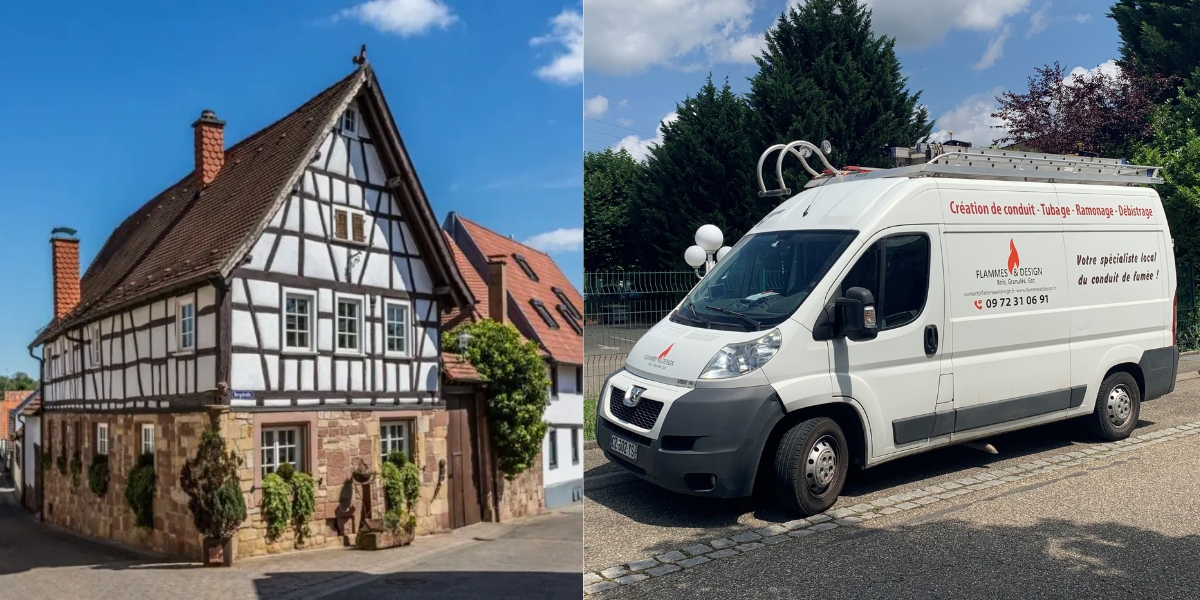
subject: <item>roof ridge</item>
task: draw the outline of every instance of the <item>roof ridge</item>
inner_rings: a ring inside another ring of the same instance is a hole
[[[533,247],[523,242],[518,241],[514,238],[510,238],[497,231],[472,220],[466,218],[459,214],[455,214],[459,219],[485,230],[490,233],[506,240],[520,245],[533,251],[541,254],[552,260],[554,259],[548,253]]]

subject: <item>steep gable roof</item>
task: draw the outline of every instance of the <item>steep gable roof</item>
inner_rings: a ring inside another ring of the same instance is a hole
[[[400,140],[370,65],[366,63],[295,110],[226,150],[224,165],[212,183],[200,190],[192,171],[133,213],[110,236],[81,279],[81,300],[72,312],[48,324],[30,346],[41,344],[72,328],[127,307],[216,278],[227,277],[254,243],[346,106],[364,89],[368,112],[380,130],[385,130],[380,150],[398,175],[388,184],[406,188],[396,198],[416,216],[409,221],[426,253],[432,275],[454,304],[469,304],[471,295],[455,268],[423,191]]]
[[[531,247],[506,237],[452,212],[444,226],[464,250],[471,265],[482,278],[488,256],[503,255],[507,258],[507,289],[510,296],[509,312],[518,311],[532,330],[532,334],[556,362],[583,365],[583,333],[576,333],[557,308],[563,303],[553,291],[558,288],[569,301],[576,311],[582,310],[583,303],[580,294],[548,255]],[[538,313],[531,302],[539,300],[559,327],[554,329]],[[520,255],[537,275],[537,282],[527,276],[516,260],[516,255]],[[576,321],[582,328],[582,318]]]

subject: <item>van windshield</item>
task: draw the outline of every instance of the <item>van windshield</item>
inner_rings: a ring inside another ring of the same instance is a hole
[[[690,325],[709,328],[734,326],[752,330],[778,324],[792,314],[803,302],[856,235],[854,231],[808,231],[765,232],[743,237],[704,279],[691,292],[673,317]]]

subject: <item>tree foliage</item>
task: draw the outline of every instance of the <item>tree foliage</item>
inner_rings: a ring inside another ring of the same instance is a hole
[[[1177,98],[1166,103],[1153,114],[1150,125],[1153,133],[1150,141],[1140,146],[1132,158],[1135,163],[1163,167],[1159,174],[1165,182],[1157,187],[1166,212],[1175,248],[1176,262],[1200,262],[1200,96],[1181,92]]]
[[[997,144],[1018,144],[1041,152],[1069,154],[1082,150],[1106,157],[1128,156],[1135,144],[1145,140],[1150,134],[1149,116],[1155,109],[1152,93],[1164,84],[1157,78],[1145,79],[1128,76],[1126,71],[1115,77],[1099,71],[1070,75],[1060,63],[1056,62],[1035,69],[1035,75],[1028,78],[1028,93],[1007,91],[997,98],[1000,107],[992,116],[1003,120],[1009,134],[998,139]]]
[[[752,114],[754,149],[761,152],[771,145],[802,139],[817,143],[828,139],[834,149],[830,161],[833,165],[888,166],[886,146],[910,146],[929,135],[933,126],[925,109],[919,104],[920,92],[910,93],[894,50],[894,39],[871,33],[871,11],[856,0],[808,0],[801,5],[789,8],[766,34],[766,48],[756,60],[760,71],[750,79],[751,90],[747,97]],[[795,189],[808,178],[798,166],[791,166],[787,176],[790,188]]]
[[[547,404],[550,381],[546,366],[534,342],[523,340],[513,325],[487,320],[465,324],[443,334],[443,348],[457,349],[459,332],[466,331],[473,337],[466,350],[458,349],[485,380],[488,396],[487,410],[490,428],[495,442],[499,467],[509,481],[534,466],[547,428],[542,419]]]
[[[615,151],[610,148],[600,152],[586,152],[584,156],[584,226],[586,233],[584,244],[584,267],[586,271],[613,271],[631,268],[636,264],[636,250],[628,243],[633,240],[629,232],[629,209],[636,192],[637,181],[643,168],[626,150]]]
[[[195,456],[184,463],[180,479],[181,488],[189,498],[189,507],[197,530],[206,537],[224,540],[232,537],[246,517],[245,501],[241,492],[238,471],[242,461],[235,450],[228,449],[226,440],[221,436],[215,420],[202,434]]]
[[[714,85],[711,74],[696,95],[690,96],[677,106],[677,119],[662,126],[662,144],[652,148],[646,163],[643,188],[631,205],[632,230],[636,231],[636,241],[630,244],[638,255],[643,271],[686,269],[682,252],[693,243],[696,228],[707,223],[718,225],[729,240],[737,240],[775,204],[757,197],[754,171],[758,154],[753,148],[748,132],[749,108],[745,100],[732,92],[727,80],[721,88]]]
[[[37,389],[39,382],[31,377],[25,372],[17,372],[10,376],[0,375],[0,390],[9,391],[31,391]]]
[[[1197,69],[1200,65],[1200,46],[1196,42],[1196,35],[1200,28],[1200,4],[1194,0],[1118,0],[1111,6],[1108,14],[1116,23],[1121,42],[1119,47],[1122,67],[1146,74],[1162,76],[1188,82],[1189,89],[1196,90],[1200,79]],[[1158,89],[1155,94],[1161,99],[1170,94],[1171,89]]]
[[[107,492],[110,474],[109,467],[108,456],[103,454],[95,454],[88,468],[88,478],[90,490],[98,497],[103,497]]]
[[[154,457],[152,453],[146,453],[139,456],[137,464],[130,472],[127,479],[125,490],[125,496],[128,504],[135,517],[135,522],[137,526],[149,529],[153,527],[153,519],[154,515],[153,502],[156,491],[156,475],[154,465]]]

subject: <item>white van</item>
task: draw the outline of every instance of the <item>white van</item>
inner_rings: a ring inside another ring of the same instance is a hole
[[[1142,184],[1159,182],[1156,168],[1130,166],[1118,160],[959,148],[913,167],[819,176],[755,225],[671,313],[644,335],[602,389],[596,427],[597,442],[611,460],[651,482],[678,492],[715,497],[750,496],[758,476],[771,477],[780,500],[804,515],[824,511],[836,501],[851,463],[865,467],[938,447],[1073,417],[1085,418],[1101,438],[1115,441],[1129,436],[1138,422],[1140,402],[1172,392],[1179,362],[1174,336],[1176,279],[1172,240],[1158,194]]]

